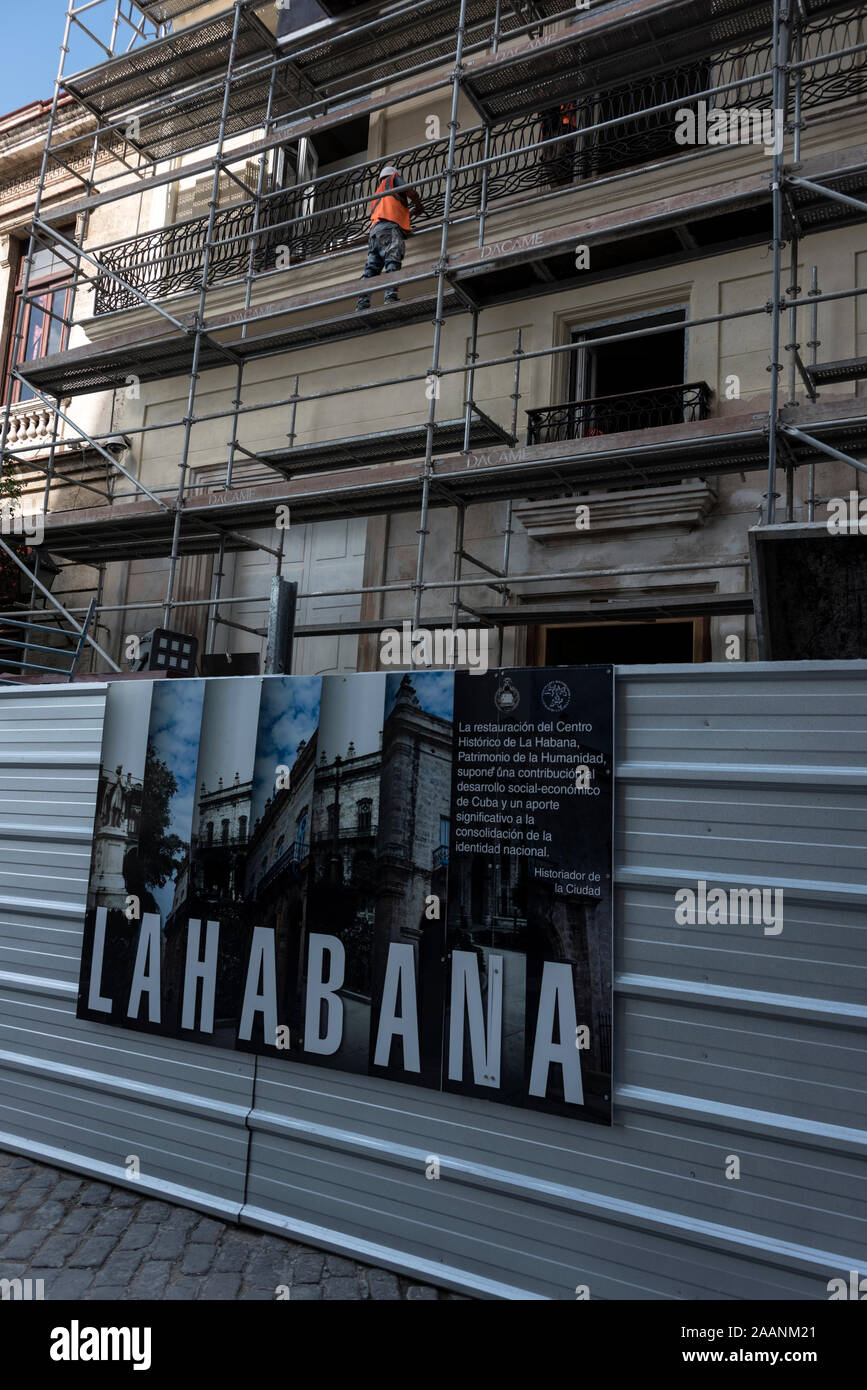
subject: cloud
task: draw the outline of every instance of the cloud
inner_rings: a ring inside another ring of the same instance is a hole
[[[149,741],[155,752],[168,766],[173,773],[179,786],[172,805],[172,815],[175,820],[175,801],[189,796],[191,802],[195,782],[205,685],[204,680],[186,679],[182,681],[161,681],[154,684],[149,732]]]
[[[428,713],[449,720],[453,720],[454,694],[454,673],[449,671],[442,672],[409,672],[410,678],[421,707]],[[386,717],[391,713],[404,673],[392,673],[387,677],[386,693]]]
[[[269,677],[263,680],[253,784],[252,807],[253,822],[260,818],[266,801],[274,790],[276,766],[283,765],[291,767],[296,759],[300,741],[309,742],[317,728],[321,693],[321,677]]]

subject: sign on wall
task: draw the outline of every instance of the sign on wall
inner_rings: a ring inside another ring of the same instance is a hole
[[[215,679],[113,683],[107,704],[77,1016],[115,1026],[330,1067],[607,1123],[611,1121],[613,680],[611,667]]]

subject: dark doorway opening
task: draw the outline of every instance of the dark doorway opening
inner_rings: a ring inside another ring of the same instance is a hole
[[[704,619],[683,619],[670,621],[597,624],[546,627],[543,631],[541,665],[632,664],[690,663],[706,659],[707,625]]]

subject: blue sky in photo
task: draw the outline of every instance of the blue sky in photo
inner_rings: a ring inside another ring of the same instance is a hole
[[[321,677],[280,676],[263,677],[252,798],[251,824],[261,817],[266,801],[274,793],[277,766],[293,766],[301,739],[308,743],[318,726],[321,691]]]
[[[67,0],[0,0],[0,117],[35,101],[50,99],[53,95],[64,32]],[[93,41],[86,36],[78,25],[73,24],[70,36],[70,51],[63,66],[66,75],[91,67],[105,60],[105,55]],[[81,16],[82,20],[100,39],[109,40],[114,12],[114,0],[103,0]],[[127,36],[118,46],[123,52],[132,36],[132,30],[124,24]]]
[[[454,676],[453,672],[413,672],[409,673],[417,697],[422,708],[429,713],[449,720],[453,720],[454,694]],[[388,674],[386,686],[386,719],[392,711],[404,673]]]
[[[154,681],[148,743],[171,770],[177,782],[177,790],[171,801],[169,832],[178,835],[185,845],[189,843],[196,791],[196,776],[205,684],[204,679]],[[171,909],[174,893],[174,883],[168,880],[164,887],[152,889],[164,919]]]

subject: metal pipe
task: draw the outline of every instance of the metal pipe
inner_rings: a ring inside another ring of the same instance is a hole
[[[36,241],[32,228],[22,276],[21,294],[17,308],[16,321],[11,343],[5,397],[5,406],[0,432],[0,478],[2,478],[10,421],[10,410],[14,388],[14,368],[20,355],[23,341],[23,327],[25,307],[25,297],[29,291]],[[65,21],[64,34],[52,97],[45,143],[42,154],[34,204],[34,222],[39,215],[44,194],[47,170],[48,152],[55,124],[66,55],[69,51],[69,43],[73,14],[72,0],[68,1]]]
[[[52,607],[71,623],[77,633],[81,634],[84,629],[57,599],[25,565],[6,542],[0,537],[0,547],[13,562],[28,578],[34,587],[47,598]],[[121,670],[88,633],[86,641],[98,652],[114,671]]]
[[[256,141],[232,152],[232,162],[241,162],[287,141],[293,140],[308,133],[305,128],[313,121],[317,121],[316,131],[325,130],[346,120],[349,114],[358,115],[393,107],[401,98],[401,93],[393,93],[388,97],[373,99],[363,102],[363,112],[357,111],[350,113],[346,111],[346,102],[342,99],[332,112],[314,114],[321,102],[293,112],[294,122],[280,128],[280,133],[267,139]],[[207,171],[207,166],[198,164],[153,175],[148,181],[149,188],[173,182]],[[720,83],[689,95],[691,101],[713,97],[743,88],[744,80],[743,76],[726,83]],[[641,109],[633,115],[642,117],[653,116],[675,110],[683,105],[683,96]],[[443,86],[443,78],[437,78],[424,85],[416,87],[406,93],[406,100],[413,100],[437,90]],[[582,127],[582,135],[586,136],[622,125],[624,117],[618,116],[592,126]],[[523,147],[527,151],[574,139],[574,131],[566,135],[555,137]],[[130,184],[120,188],[113,200],[137,194],[141,191],[139,184]],[[749,81],[756,84],[772,80],[773,72],[751,74]],[[358,89],[358,94],[362,97],[371,89],[381,89],[381,80]],[[93,200],[83,200],[88,205],[96,205],[107,200],[109,195],[96,195]],[[151,160],[140,166],[145,170],[156,167],[165,160]],[[116,122],[100,129],[101,134],[118,128],[124,122]],[[518,62],[523,55],[519,49],[508,55]],[[240,135],[259,128],[258,123],[234,134]],[[441,58],[422,67],[422,71],[441,64]],[[103,186],[113,181],[122,175],[104,177]],[[61,205],[57,215],[61,217],[70,215]],[[467,169],[478,167],[479,160],[461,167]],[[404,77],[412,75],[415,69],[410,69],[402,73]],[[148,108],[149,113],[158,108],[154,104]],[[827,57],[823,55],[818,61],[827,62]],[[571,41],[568,37],[563,39],[564,44]],[[78,204],[73,204],[74,209],[78,211]],[[239,75],[244,76],[243,70],[239,70]],[[343,93],[342,98],[351,94]]]
[[[793,164],[800,164],[801,150],[802,108],[802,83],[803,73],[799,65],[803,49],[803,19],[800,15],[793,31],[793,54],[794,60],[793,69],[795,74],[794,85],[793,143]]]
[[[419,373],[330,388],[323,391],[292,395],[241,407],[238,413],[253,413],[299,402],[309,402],[394,386],[405,385],[425,381],[429,373]],[[726,322],[745,317],[767,314],[769,307],[765,304],[690,320],[690,328]],[[594,347],[643,338],[670,331],[670,325],[661,325],[594,338]],[[185,421],[184,417],[176,420],[153,422],[143,426],[124,426],[124,436],[131,436],[184,427]],[[574,344],[561,344],[522,352],[522,358],[527,361],[574,351]],[[856,287],[849,290],[817,294],[815,304],[867,294],[867,287]],[[197,424],[225,419],[234,413],[231,408],[194,415],[193,422]],[[514,363],[514,351],[507,356],[483,359],[476,364],[478,370]],[[36,442],[5,450],[7,455],[17,457],[44,449],[44,443]],[[81,431],[79,437],[96,448],[98,441],[115,439],[117,432],[87,434]],[[468,372],[468,364],[440,367],[440,377]],[[795,307],[812,306],[814,302],[810,296],[793,301]],[[56,409],[49,400],[35,388],[30,387],[50,411]],[[73,430],[80,430],[68,417],[63,417]],[[64,443],[69,446],[75,441],[67,439]]]
[[[520,370],[522,354],[522,331],[519,327],[516,336],[516,344],[513,354],[514,361],[513,390],[511,394],[512,403],[511,426],[511,433],[513,437],[517,437],[517,420],[520,396]]]
[[[294,380],[293,396],[289,398],[290,408],[290,427],[287,436],[290,448],[294,448],[296,436],[296,430],[297,408],[299,398],[298,393],[299,377],[296,373]]]
[[[481,248],[484,244],[484,239],[487,211],[490,145],[491,139],[491,125],[486,122],[484,132],[482,181],[480,193],[480,208],[478,216],[478,247]]]
[[[792,464],[787,463],[785,468],[786,486],[786,522],[790,524],[793,520],[794,496],[794,468]]]
[[[511,540],[513,532],[513,502],[511,498],[507,500],[504,534],[502,569],[503,577],[508,581],[509,577],[508,573],[510,560]],[[503,658],[504,629],[500,624],[498,631],[498,665],[502,666]],[[506,605],[511,595],[511,589],[507,583],[501,590],[501,600],[502,606]]]
[[[810,365],[815,367],[817,360],[817,349],[819,345],[818,334],[818,267],[814,264],[811,271],[811,286],[809,294],[813,299],[810,309],[810,338],[808,344]],[[815,505],[815,463],[811,462],[808,467],[808,521],[814,521]]]
[[[849,465],[858,471],[867,474],[867,464],[855,459],[851,456],[826,444],[808,433],[790,425],[781,425],[781,429],[788,435],[810,445],[830,457]]]
[[[226,491],[231,489],[235,453],[238,446],[238,429],[240,410],[242,403],[242,390],[245,361],[241,359],[238,364],[237,369],[235,392],[233,400],[233,409],[231,413],[232,425],[230,441],[228,443],[228,455],[225,482]]]
[[[779,376],[783,366],[780,360],[781,266],[782,230],[782,182],[784,174],[783,153],[775,140],[773,155],[772,186],[773,250],[770,370],[770,397],[768,419],[768,469],[765,517],[766,524],[773,524],[775,515],[778,417],[779,413]],[[785,110],[786,92],[784,81],[784,70],[788,57],[788,15],[782,11],[787,0],[773,0],[773,104],[775,113]]]
[[[468,362],[470,369],[465,378],[465,414],[463,448],[463,453],[468,453],[470,444],[472,410],[474,393],[475,364],[478,355],[477,350],[478,322],[479,310],[474,307],[471,313],[471,332],[470,345],[468,353]]]
[[[63,412],[58,404],[53,404],[16,369],[10,373],[26,383],[35,396],[43,402],[49,409],[53,411],[101,455],[139,490],[143,492],[163,510],[169,510],[158,496],[130,473],[105,449],[88,435],[82,426],[76,424]]]
[[[795,302],[800,292],[800,287],[797,283],[798,275],[799,241],[797,233],[793,231],[790,240],[790,284],[788,289],[789,301],[789,341],[786,346],[789,357],[789,380],[787,406],[797,406],[796,392],[797,374],[797,355],[800,345],[797,339],[797,309]]]
[[[213,177],[206,243],[203,257],[202,280],[195,330],[188,397],[187,415],[182,449],[167,587],[163,613],[163,627],[170,626],[181,533],[181,512],[184,498],[193,426],[192,419],[195,405],[206,303],[214,225],[219,197],[220,161],[223,151],[230,105],[231,80],[237,49],[241,15],[245,0],[235,0],[232,33],[229,49]]]
[[[437,291],[431,371],[434,387],[430,394],[418,535],[417,563],[413,610],[414,627],[418,628],[420,622],[424,577],[425,544],[427,532],[430,491],[433,472],[433,458],[437,397],[439,389],[439,365],[448,246],[448,231],[454,170],[454,161],[462,71],[462,62],[467,0],[460,0],[454,68],[452,76],[452,92],[440,255],[437,271]]]
[[[212,567],[211,596],[210,602],[211,611],[208,617],[208,625],[206,635],[206,653],[210,654],[214,651],[217,621],[219,617],[219,605],[223,576],[224,578],[225,540],[221,535],[215,569]]]
[[[460,584],[462,568],[464,535],[465,509],[464,504],[458,503],[456,507],[455,544],[453,566],[453,588],[451,608],[451,629],[456,630],[458,623],[458,613],[460,605]]]
[[[171,314],[154,300],[148,298],[106,266],[96,260],[92,252],[71,242],[55,229],[34,214],[33,223],[39,228],[74,254],[92,262],[97,268],[100,275],[104,275],[135,296],[143,305],[159,314],[181,332],[189,332],[188,326]]]
[[[543,192],[535,188],[531,197],[498,203],[498,211],[505,211],[545,202],[574,193],[574,184],[565,188]],[[643,170],[663,168],[667,171],[706,155],[707,149],[703,149],[657,163],[642,166]],[[519,146],[513,153],[527,154],[574,139],[574,132]],[[584,186],[598,189],[636,177],[633,168],[594,179]],[[509,157],[496,153],[459,165],[463,172],[481,169],[483,176],[489,163]],[[94,255],[124,247],[130,243],[130,236],[123,236],[90,247]],[[339,203],[329,203],[326,210],[331,213],[366,205],[368,194]],[[406,183],[417,190],[441,182],[441,171]],[[149,180],[149,184],[175,182],[189,175],[190,169],[182,166],[178,171],[167,173],[164,178]],[[357,247],[305,260],[305,266],[315,265],[322,259],[332,260],[342,255],[357,255]],[[271,224],[269,231],[283,230],[308,219],[303,214]],[[248,233],[239,233],[219,240],[218,245],[226,246],[245,241]],[[471,212],[453,219],[452,226],[478,220],[479,214]],[[201,215],[193,215],[173,225],[179,231],[201,220]],[[408,155],[413,155],[419,146],[409,146],[397,152],[393,157],[398,163]],[[590,134],[613,124],[622,124],[622,118],[616,122],[608,122],[592,127],[582,127],[582,135]],[[334,175],[322,175],[308,182],[315,194],[318,184],[327,182]],[[119,192],[115,201],[133,193],[140,194],[141,186],[131,185],[129,190]],[[276,190],[264,195],[263,202],[279,198],[284,190]],[[440,223],[432,222],[415,236],[421,236],[440,227]],[[356,169],[363,170],[370,161],[364,161],[340,172],[346,174]],[[272,142],[278,145],[290,138],[280,130],[280,138]],[[468,134],[488,128],[483,124],[469,128]],[[222,283],[229,285],[239,282],[242,277]],[[742,86],[740,81],[729,86]],[[258,153],[258,146],[250,152]]]
[[[855,198],[807,179],[790,176],[787,181],[788,185],[805,188],[846,206],[850,206],[863,213],[867,212],[867,201]]]
[[[335,102],[334,125],[346,118],[343,108],[353,96],[360,97],[382,88],[382,75],[380,71],[369,82],[325,96],[293,112],[296,122],[309,113],[316,113],[331,100]],[[287,52],[269,61],[253,60],[239,66],[231,81],[246,82],[292,65],[301,57],[315,53],[321,45],[321,40],[303,49]],[[226,78],[218,77],[204,80],[190,87],[188,94],[199,98],[219,90]],[[422,63],[402,68],[401,77],[405,78],[442,66],[442,55],[437,55]],[[359,36],[369,30],[381,30],[383,19],[379,18],[353,27],[344,37],[355,46]],[[539,23],[537,19],[510,31],[510,38],[514,40],[539,29]],[[416,88],[406,95],[408,100],[443,86],[445,81],[440,76],[422,89]],[[96,132],[101,135],[118,131],[129,120],[127,115],[124,119],[96,126]],[[552,26],[562,19],[574,18],[574,6],[545,17],[544,23]],[[157,113],[164,108],[171,109],[176,99],[170,97],[149,103],[145,109],[150,113]],[[466,45],[466,53],[483,52],[489,47],[488,38]],[[574,35],[566,33],[551,45],[558,48],[574,40]],[[258,122],[234,132],[236,136],[246,134],[260,126]],[[374,110],[395,103],[393,97],[368,108]],[[162,160],[153,158],[143,168],[156,167]],[[75,143],[71,140],[55,147],[61,149]],[[513,60],[520,61],[522,54],[516,49]],[[411,13],[415,6],[409,6],[406,13]],[[92,115],[90,108],[85,106],[88,115]],[[72,96],[79,100],[73,91]]]
[[[666,565],[624,566],[591,570],[544,571],[508,576],[511,584],[627,576],[631,575],[736,568],[749,564],[748,557],[736,560],[674,563]],[[412,588],[411,580],[398,583],[298,593],[298,600],[348,595],[405,592]],[[270,602],[270,594],[263,594],[177,601],[173,606],[178,609],[221,605],[266,603]],[[101,612],[122,612],[160,608],[160,601],[100,605]],[[477,577],[461,577],[461,587],[500,588],[486,579]],[[454,582],[453,578],[446,580],[426,580],[425,589],[453,588]],[[88,608],[81,606],[68,611],[86,613]],[[28,616],[16,609],[13,616]],[[42,616],[42,610],[36,610],[35,616]]]

